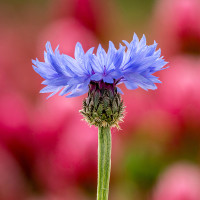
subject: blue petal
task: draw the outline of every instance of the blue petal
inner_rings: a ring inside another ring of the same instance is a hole
[[[157,88],[153,82],[149,79],[145,77],[140,74],[134,73],[130,74],[128,74],[124,75],[124,78],[130,82],[137,84],[137,85],[146,90],[147,89],[155,89]]]
[[[40,68],[36,67],[34,65],[32,66],[36,73],[37,73],[42,77],[45,79],[49,79],[54,78],[57,76],[57,73],[52,73],[47,70],[44,70]]]
[[[47,42],[46,46],[47,52],[45,57],[46,57],[45,59],[47,62],[51,67],[53,69],[59,74],[62,74],[68,76],[72,75],[72,71],[67,67],[63,64],[62,59],[63,56],[61,55],[60,54],[58,50],[58,46],[57,49],[56,47],[55,54],[54,53],[51,47],[51,46],[50,42]]]
[[[144,34],[143,35],[143,36],[139,43],[139,47],[142,48],[145,46],[146,46],[146,38]]]
[[[87,51],[85,55],[88,56],[92,54],[94,50],[94,47],[91,48]]]
[[[139,42],[139,40],[137,35],[136,34],[135,32],[133,36],[133,41],[132,41],[136,46]]]
[[[112,84],[114,81],[112,77],[108,75],[104,77],[103,76],[103,80],[104,82]]]
[[[106,66],[108,67],[112,64],[113,60],[113,59],[115,55],[116,50],[114,45],[110,40],[109,42],[109,46],[107,54],[107,59],[105,65]]]
[[[106,61],[107,55],[105,51],[102,47],[100,43],[97,50],[97,56],[99,60],[100,65],[104,67],[106,63]]]
[[[102,80],[103,76],[101,73],[97,73],[91,76],[91,80],[95,81],[99,81]]]
[[[99,73],[103,73],[104,69],[103,67],[105,66],[102,66],[99,62],[98,58],[94,55],[91,55],[90,57],[90,61],[93,71]]]
[[[62,61],[65,67],[70,69],[70,70],[72,73],[77,75],[80,76],[84,75],[84,71],[83,70],[80,66],[76,60],[71,57],[67,55],[63,55],[62,57]]]
[[[155,83],[162,83],[158,78],[158,77],[153,76],[148,78],[150,79],[150,80]]]
[[[128,48],[130,44],[125,40],[122,40],[124,44],[125,44]]]
[[[55,74],[56,72],[54,68],[53,69],[49,63],[40,62],[36,57],[36,60],[32,60],[32,63],[46,73],[51,74]]]
[[[72,93],[66,96],[67,98],[68,96],[68,98],[80,96],[88,92],[89,88],[88,84],[86,83],[82,84],[81,84],[71,92]]]
[[[149,46],[147,52],[146,51],[146,56],[152,56],[154,53],[157,47],[157,44],[154,40],[154,44]]]
[[[59,65],[57,61],[57,59],[53,52],[53,50],[52,50],[50,42],[47,42],[46,46],[47,52],[47,58],[52,67],[57,71],[55,72],[62,73],[62,70]]]
[[[90,60],[90,55],[92,54],[86,54],[84,57],[83,61],[81,61],[83,62],[79,64],[82,64],[83,72],[84,70],[85,75],[89,75],[87,76],[92,75],[93,72]]]
[[[157,49],[159,50],[155,51],[154,56],[159,57],[160,57],[161,53],[161,49]]]
[[[58,86],[48,86],[50,85],[47,86],[40,90],[40,93],[48,93],[56,91],[58,88]]]
[[[62,87],[58,87],[54,92],[47,97],[47,99],[48,99],[54,95],[59,91],[63,88]]]
[[[118,79],[122,77],[123,76],[121,72],[118,70],[114,70],[108,73],[109,75],[110,76],[114,79]]]
[[[64,89],[58,94],[61,96],[65,95],[70,92],[76,87],[72,85],[68,85],[64,87]]]
[[[121,46],[120,48],[116,53],[114,57],[114,61],[113,62],[115,67],[118,68],[121,66],[123,59],[125,48],[126,47]]]
[[[132,89],[137,89],[138,88],[137,84],[133,83],[134,82],[124,81],[124,83],[127,88],[127,89],[134,90]]]
[[[85,82],[88,78],[88,76],[84,76],[80,77],[77,76],[77,77],[70,78],[68,82],[68,84],[72,85],[77,84],[75,85]]]
[[[111,64],[104,69],[104,73],[108,74],[106,73],[110,72],[108,71],[115,70],[115,67],[113,63]]]
[[[52,79],[47,79],[42,82],[42,84],[46,85],[57,86],[64,86],[68,84],[69,78],[67,77],[64,76],[60,77]]]
[[[140,63],[137,69],[141,71],[148,69],[149,67],[155,63],[157,58],[156,58],[152,56],[151,57],[147,57],[143,59],[142,63]]]
[[[154,63],[152,70],[152,72],[155,72],[161,70],[168,62],[163,61],[165,60],[159,59]]]
[[[75,49],[75,55],[74,55],[76,60],[78,60],[78,59],[83,57],[84,55],[84,51],[81,44],[78,42],[77,43]]]

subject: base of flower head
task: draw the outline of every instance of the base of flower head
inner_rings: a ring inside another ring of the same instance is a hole
[[[88,96],[83,102],[83,109],[81,110],[80,111],[84,117],[84,118],[90,125],[94,125],[98,127],[112,127],[117,126],[115,127],[119,128],[119,123],[123,121],[123,115],[124,109],[123,102],[120,95],[117,91],[115,84],[110,84],[102,82],[104,81],[98,82],[91,81],[90,83]]]

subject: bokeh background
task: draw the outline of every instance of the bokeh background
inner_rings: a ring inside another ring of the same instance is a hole
[[[146,92],[139,89],[130,92],[122,86],[124,93],[123,97],[126,107],[126,115],[120,131],[113,129],[112,170],[110,188],[110,200],[200,200],[200,194],[200,0],[74,0],[0,0],[0,7],[0,200],[94,200],[96,196],[97,168],[97,129],[89,127],[78,112],[81,108],[83,96],[78,98],[68,99],[56,96],[46,100],[47,95],[40,93],[42,79],[33,71],[31,60],[37,58],[42,60],[46,42],[50,41],[54,49],[58,44],[62,52],[73,56],[74,48],[77,41],[81,42],[85,50],[92,46],[97,47],[98,43],[102,43],[103,47],[107,48],[109,39],[113,41],[116,45],[124,39],[130,41],[135,31],[141,39],[143,33],[145,34],[149,45],[155,40],[162,50],[162,54],[169,63],[170,68],[156,74],[163,83],[158,85],[158,90]]]

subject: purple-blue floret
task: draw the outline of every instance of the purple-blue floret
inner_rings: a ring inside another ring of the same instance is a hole
[[[84,51],[80,43],[77,43],[75,49],[74,58],[64,54],[60,54],[57,46],[54,53],[49,42],[46,43],[46,52],[44,52],[44,62],[41,62],[37,59],[32,61],[34,70],[43,78],[46,79],[41,83],[47,86],[40,91],[42,93],[52,93],[48,96],[50,97],[59,92],[59,95],[69,97],[74,97],[82,95],[88,92],[90,82],[103,82],[108,84],[117,85],[121,83],[124,83],[128,89],[135,89],[140,87],[146,90],[151,89],[153,90],[157,88],[155,83],[162,83],[153,74],[158,71],[162,70],[167,63],[161,56],[161,49],[156,50],[157,46],[156,42],[151,46],[146,45],[146,39],[144,34],[140,42],[136,34],[134,34],[133,39],[130,43],[123,40],[124,46],[120,44],[118,49],[116,49],[113,43],[109,41],[109,47],[107,52],[103,49],[101,45],[98,46],[96,54],[93,53],[94,47],[85,52]],[[118,92],[122,93],[119,87]]]

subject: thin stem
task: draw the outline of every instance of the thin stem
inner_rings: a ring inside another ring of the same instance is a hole
[[[105,127],[107,128],[101,127],[99,127],[98,140],[98,177],[97,196],[97,200],[108,200],[109,186],[110,177],[111,165],[111,134],[110,127]]]

